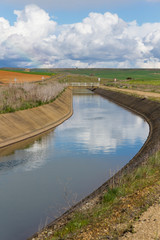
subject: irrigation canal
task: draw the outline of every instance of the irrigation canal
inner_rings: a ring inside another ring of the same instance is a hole
[[[142,118],[87,90],[80,89],[75,92],[73,98],[74,113],[72,117],[49,133],[44,136],[37,139],[23,148],[14,151],[8,155],[0,157],[0,239],[7,240],[22,240],[26,239],[45,225],[57,217],[73,204],[86,196],[102,184],[113,174],[128,162],[140,149],[148,136],[149,130],[149,126]]]

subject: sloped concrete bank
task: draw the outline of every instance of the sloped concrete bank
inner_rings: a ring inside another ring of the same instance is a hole
[[[72,103],[72,90],[68,88],[52,103],[48,104],[38,107],[21,111],[18,111],[14,113],[0,114],[0,149],[10,145],[33,137],[49,130],[55,127],[60,124],[71,116],[73,112]]]
[[[139,115],[147,121],[150,127],[150,132],[148,137],[145,143],[138,153],[118,172],[101,186],[91,194],[82,200],[66,212],[60,217],[48,225],[45,229],[47,232],[51,229],[57,229],[64,225],[72,216],[74,212],[81,209],[85,209],[91,206],[95,203],[107,188],[114,182],[115,186],[119,182],[121,177],[126,173],[130,172],[145,162],[148,158],[150,156],[156,152],[160,147],[159,142],[160,144],[160,103],[151,101],[145,98],[134,97],[134,96],[123,94],[125,93],[116,92],[99,88],[93,90],[94,92],[123,107]],[[29,239],[32,239],[38,237],[37,233]]]
[[[123,172],[126,168],[128,172],[131,168],[131,170],[136,167],[143,163],[146,160],[159,149],[160,137],[160,103],[153,101],[149,100],[146,98],[135,97],[135,96],[125,94],[120,92],[116,92],[104,89],[99,88],[94,90],[94,92],[123,107],[139,115],[149,123],[150,129],[149,135],[145,143],[140,150],[133,158],[130,162],[121,169],[119,173]]]

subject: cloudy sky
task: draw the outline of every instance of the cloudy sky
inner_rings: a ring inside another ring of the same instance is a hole
[[[80,0],[22,0],[6,0],[4,1],[0,0],[0,32],[1,36],[0,41],[0,67],[103,67],[142,68],[146,67],[155,68],[160,67],[160,0]]]

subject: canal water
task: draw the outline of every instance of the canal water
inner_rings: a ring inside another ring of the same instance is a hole
[[[78,90],[73,97],[74,113],[72,117],[49,133],[26,146],[21,149],[14,151],[8,155],[0,157],[0,239],[5,240],[24,240],[61,214],[72,205],[90,193],[102,184],[113,174],[128,162],[140,149],[148,136],[149,130],[148,124],[140,117],[124,109],[105,99],[86,90]]]

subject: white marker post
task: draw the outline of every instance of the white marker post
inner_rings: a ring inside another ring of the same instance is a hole
[[[100,80],[102,79],[98,78],[98,81],[100,85]]]

